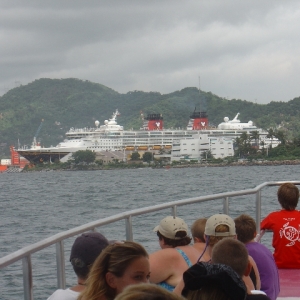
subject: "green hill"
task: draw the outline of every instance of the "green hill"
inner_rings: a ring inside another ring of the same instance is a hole
[[[37,139],[45,146],[55,145],[63,140],[65,132],[71,127],[93,127],[95,120],[99,120],[102,125],[104,120],[110,118],[112,113],[117,107],[121,114],[117,121],[127,129],[139,129],[142,124],[140,113],[162,113],[164,118],[165,128],[186,128],[190,115],[194,110],[196,106],[198,110],[207,110],[210,124],[216,125],[223,121],[225,116],[232,118],[240,111],[240,119],[244,122],[251,120],[259,127],[267,128],[281,124],[288,129],[290,134],[297,135],[300,127],[300,97],[296,98],[288,102],[274,102],[264,105],[236,99],[228,100],[208,92],[201,91],[200,96],[198,89],[194,87],[190,87],[168,94],[162,94],[155,92],[131,91],[125,94],[121,94],[103,85],[76,79],[39,79],[27,85],[15,88],[0,97],[0,158],[8,154],[10,145],[17,146],[18,142],[22,145],[30,145],[42,120],[44,120]]]

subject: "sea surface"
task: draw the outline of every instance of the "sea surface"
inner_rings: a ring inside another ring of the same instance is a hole
[[[62,171],[23,173],[0,173],[0,253],[1,257],[55,234],[95,220],[129,210],[182,199],[230,191],[234,191],[252,188],[266,181],[285,181],[300,180],[300,167],[296,165],[289,166],[267,166],[213,167],[171,169],[147,169],[88,171]],[[34,295],[34,299],[46,299],[56,288],[56,270],[55,245],[32,255]],[[170,209],[141,217],[133,218],[133,231],[135,241],[142,243],[149,253],[159,249],[156,235],[152,230],[163,217],[171,214]],[[22,265],[20,261],[10,266],[0,270],[0,300],[23,299],[23,292]],[[222,212],[222,199],[214,202],[208,202],[178,208],[178,216],[182,217],[190,226],[195,219]],[[230,202],[230,216],[235,217],[243,213],[247,213],[255,217],[255,195],[250,195],[236,198]],[[262,218],[270,212],[279,208],[276,198],[277,187],[267,187],[262,194]],[[97,229],[109,239],[125,240],[125,225],[123,220],[113,225],[107,225]],[[76,278],[68,260],[71,246],[75,238],[70,238],[65,243],[65,261],[67,277],[67,287],[76,283]],[[270,249],[271,235],[265,234],[264,241]]]

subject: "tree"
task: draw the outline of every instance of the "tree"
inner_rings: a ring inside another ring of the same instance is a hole
[[[131,155],[131,160],[139,160],[140,158],[140,154],[137,152],[133,152]]]
[[[241,157],[247,156],[248,155],[254,152],[257,149],[253,149],[251,145],[251,139],[247,133],[245,132],[241,134],[241,136],[236,138],[235,141],[234,145],[235,149],[235,155]]]
[[[96,153],[90,150],[79,150],[72,154],[72,158],[73,157],[76,164],[81,163],[86,163],[88,164],[94,162],[96,157]]]
[[[143,161],[146,162],[150,163],[153,159],[153,155],[152,152],[145,152],[142,157]]]
[[[280,141],[282,145],[285,145],[286,143],[286,139],[285,134],[282,130],[278,130],[275,134],[275,137]]]
[[[206,150],[208,151],[203,151],[201,154],[202,159],[208,160],[206,159],[212,159],[213,157],[211,150]]]
[[[268,129],[268,133],[266,137],[269,138],[270,138],[271,142],[271,149],[272,147],[273,138],[275,137],[275,130],[274,132],[273,128],[269,128],[271,129]]]
[[[253,131],[251,135],[251,139],[254,139],[255,141],[255,146],[258,146],[259,134],[259,132],[257,131]]]

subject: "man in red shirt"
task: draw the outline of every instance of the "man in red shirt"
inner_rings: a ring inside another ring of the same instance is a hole
[[[272,245],[274,248],[274,258],[278,268],[300,269],[300,211],[296,210],[299,197],[299,190],[293,183],[284,183],[279,188],[277,194],[278,200],[282,208],[280,211],[271,212],[261,223],[261,230],[269,230],[273,231],[273,240]]]

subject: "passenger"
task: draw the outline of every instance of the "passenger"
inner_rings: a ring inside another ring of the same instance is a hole
[[[247,249],[243,243],[235,239],[224,239],[217,244],[214,248],[212,252],[212,264],[223,264],[229,266],[241,277],[243,276],[243,278],[249,276],[250,272],[251,272],[252,266]],[[247,299],[270,299],[263,291],[257,290],[250,290],[246,283],[247,291]]]
[[[183,296],[188,300],[246,300],[247,291],[246,286],[241,277],[229,266],[222,264],[213,264],[205,262],[199,262],[187,270],[183,275],[184,285]]]
[[[204,231],[206,242],[206,247],[200,256],[198,261],[203,261],[203,255],[206,253],[211,257],[213,249],[218,242],[225,238],[236,239],[236,235],[235,224],[232,218],[225,214],[216,214],[207,219],[205,227],[205,233]],[[243,279],[245,283],[250,290],[260,289],[260,282],[259,273],[256,265],[253,259],[249,255],[249,259],[253,268],[253,273],[254,275],[252,280],[249,276],[244,276]],[[179,282],[174,291],[177,294],[181,294],[184,285],[183,281]]]
[[[200,252],[190,245],[191,239],[188,234],[188,227],[184,220],[178,217],[168,216],[160,221],[160,224],[153,229],[157,234],[160,246],[162,249],[150,254],[149,259],[150,263],[151,275],[150,280],[152,283],[156,283],[172,292],[174,288],[182,278],[182,275],[184,271],[197,262]]]
[[[248,275],[252,266],[249,261],[247,249],[241,241],[226,238],[216,244],[212,251],[212,255],[211,264],[203,262],[198,263],[189,269],[183,274],[184,286],[183,295],[189,300],[202,300],[206,299],[225,300],[255,299],[260,300],[269,299],[262,291],[261,294],[252,294],[245,284],[241,277],[244,275]]]
[[[129,286],[124,289],[115,299],[116,300],[184,300],[184,298],[175,294],[170,292],[163,288],[154,284],[139,284],[137,285]]]
[[[293,183],[284,183],[278,188],[277,197],[282,209],[279,211],[272,212],[261,222],[260,226],[262,230],[273,230],[273,240],[272,245],[274,248],[274,253],[273,255],[278,268],[295,269],[300,269],[300,237],[299,230],[300,224],[300,211],[296,210],[299,198],[299,190]]]
[[[207,246],[208,244],[207,251],[211,257],[213,248],[218,242],[226,237],[232,238],[236,239],[236,232],[234,220],[229,216],[225,214],[217,214],[212,216],[207,220],[205,230],[205,236],[207,239]],[[255,289],[259,290],[261,286],[258,268],[252,257],[248,257],[253,268],[251,275],[251,279],[250,276],[244,276],[243,279],[245,283],[251,290],[255,290]]]
[[[90,233],[85,233],[78,237],[76,239],[72,247],[70,257],[70,261],[73,267],[74,271],[77,276],[77,285],[74,286],[65,290],[61,289],[56,290],[47,300],[73,300],[77,299],[79,293],[83,291],[85,287],[85,282],[88,276],[89,271],[93,263],[99,255],[103,249],[107,247],[109,243],[107,239],[100,233],[96,232],[88,232]]]
[[[150,271],[148,255],[144,247],[137,243],[133,242],[125,242],[123,243],[118,243],[110,245],[101,253],[94,263],[89,274],[84,291],[79,295],[78,300],[113,300],[126,286],[139,283],[149,283]]]
[[[235,222],[238,241],[239,240],[244,243],[247,249],[249,254],[255,261],[259,271],[261,282],[261,290],[264,291],[271,300],[275,300],[278,295],[280,290],[279,285],[279,277],[277,267],[271,252],[267,247],[260,243],[255,242],[254,239],[256,236],[256,222],[250,215],[242,214],[234,220]]]
[[[193,223],[191,227],[191,231],[194,243],[193,246],[201,253],[203,253],[204,250],[206,245],[204,234],[205,229],[205,225],[207,220],[206,218],[202,218],[198,219]],[[204,251],[204,255],[202,257],[202,261],[209,261],[210,259],[210,257],[208,253]]]

